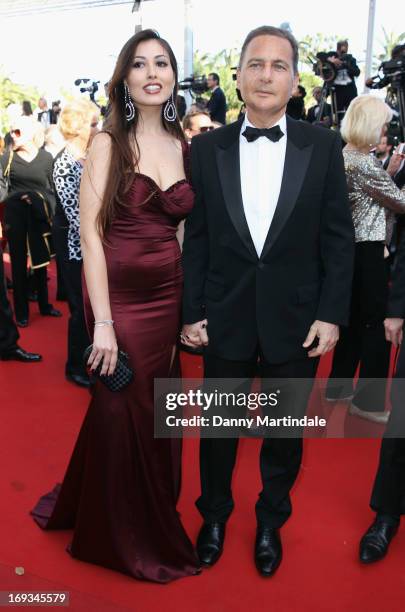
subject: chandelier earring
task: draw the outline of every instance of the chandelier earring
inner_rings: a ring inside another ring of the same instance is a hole
[[[136,110],[127,85],[125,81],[124,83],[124,97],[125,111],[125,115],[127,122],[128,122],[132,121],[135,117],[136,113]]]
[[[176,120],[177,116],[177,112],[176,107],[174,101],[173,92],[172,92],[164,107],[163,115],[164,115],[165,120],[169,122],[173,122]]]

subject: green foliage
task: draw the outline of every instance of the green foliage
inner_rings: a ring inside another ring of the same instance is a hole
[[[239,53],[236,49],[226,50],[225,49],[216,54],[201,54],[198,50],[194,55],[194,72],[195,76],[208,76],[209,73],[216,72],[220,78],[220,86],[223,90],[227,99],[228,109],[228,113],[227,118],[229,122],[237,116],[241,104],[237,98],[236,89],[236,84],[231,75],[235,72],[230,69],[236,66],[239,60]],[[203,96],[208,101],[210,93]]]
[[[312,67],[317,53],[322,51],[327,52],[336,49],[336,45],[338,41],[346,38],[338,35],[326,36],[322,33],[318,33],[313,36],[307,35],[299,42],[299,57],[300,71],[306,66],[304,65]]]
[[[373,61],[373,69],[377,70],[381,63],[382,62],[390,59],[392,50],[396,45],[403,44],[405,43],[405,32],[398,35],[393,32],[388,32],[383,28],[382,28],[384,39],[379,41],[382,48],[382,52],[374,56]]]
[[[4,69],[0,66],[0,132],[4,133],[8,131],[9,127],[9,122],[6,110],[10,104],[21,103],[25,100],[30,101],[33,107],[35,107],[40,96],[39,91],[34,87],[26,86],[15,83],[5,74]]]

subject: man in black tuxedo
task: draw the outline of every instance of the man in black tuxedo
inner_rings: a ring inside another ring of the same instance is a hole
[[[184,297],[182,341],[191,346],[205,345],[204,364],[206,378],[253,378],[259,362],[261,378],[302,378],[310,381],[303,403],[304,412],[320,356],[333,348],[338,339],[340,325],[348,322],[354,250],[354,234],[348,201],[340,138],[336,133],[285,117],[286,105],[298,83],[298,50],[296,41],[288,31],[263,25],[249,34],[242,48],[237,80],[247,111],[245,117],[226,127],[195,137],[192,142],[192,178],[196,197],[194,209],[186,222],[183,256],[184,278]],[[262,576],[271,576],[280,564],[282,552],[279,530],[291,514],[290,492],[299,470],[302,454],[302,438],[264,439],[259,457],[263,488],[256,505],[257,531],[255,550],[255,564]],[[198,556],[204,565],[214,565],[222,552],[226,522],[233,509],[231,481],[238,443],[238,438],[229,439],[201,439],[200,453],[201,495],[196,504],[204,519],[197,543]]]
[[[321,110],[322,88],[318,86],[313,89],[312,95],[317,104],[309,108],[307,115],[307,121],[312,124],[315,123],[321,123],[327,127],[331,126],[332,113],[331,109],[331,105],[325,102],[322,109],[322,115]]]
[[[379,464],[372,493],[370,505],[376,513],[375,519],[361,540],[360,545],[360,560],[364,563],[370,563],[380,560],[386,555],[391,541],[398,529],[400,521],[400,515],[405,513],[405,416],[404,412],[405,388],[405,351],[403,341],[403,328],[405,316],[405,234],[403,234],[398,252],[388,306],[387,318],[384,322],[386,339],[394,344],[399,349],[399,353],[394,377],[391,388],[391,413],[386,432],[382,441]]]
[[[208,86],[211,91],[211,97],[207,104],[207,108],[210,114],[212,121],[215,121],[225,125],[226,119],[227,104],[225,95],[223,91],[220,87],[220,76],[216,73],[211,73],[208,75],[207,82]]]

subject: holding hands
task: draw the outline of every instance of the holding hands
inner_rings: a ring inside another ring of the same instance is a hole
[[[186,345],[192,347],[207,346],[209,341],[207,331],[208,319],[203,320],[192,324],[185,324],[182,329],[180,336],[181,342]]]

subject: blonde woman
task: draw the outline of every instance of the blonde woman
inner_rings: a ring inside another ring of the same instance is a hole
[[[79,190],[84,160],[89,146],[98,129],[99,111],[95,104],[85,99],[80,99],[65,106],[61,113],[58,126],[61,134],[65,141],[65,147],[55,158],[53,175],[57,200],[56,210],[53,226],[53,235],[56,253],[70,312],[68,327],[68,345],[65,372],[66,378],[75,384],[85,387],[89,387],[89,379],[83,364],[83,352],[90,342],[85,323],[81,285],[82,257],[80,245]]]
[[[348,328],[342,328],[340,339],[336,347],[327,392],[327,400],[352,399],[349,413],[379,423],[387,423],[388,413],[384,410],[386,382],[389,367],[390,345],[386,340],[383,321],[386,315],[389,270],[387,258],[388,252],[386,247],[390,242],[396,213],[405,213],[405,193],[397,188],[391,177],[397,171],[399,155],[394,154],[386,172],[370,152],[380,140],[392,115],[391,109],[380,99],[370,95],[358,97],[352,101],[342,124],[342,135],[347,144],[343,152],[352,214],[355,230],[356,248],[350,323]],[[360,364],[360,376],[354,391],[352,383],[353,378]],[[335,379],[347,379],[343,383]]]

